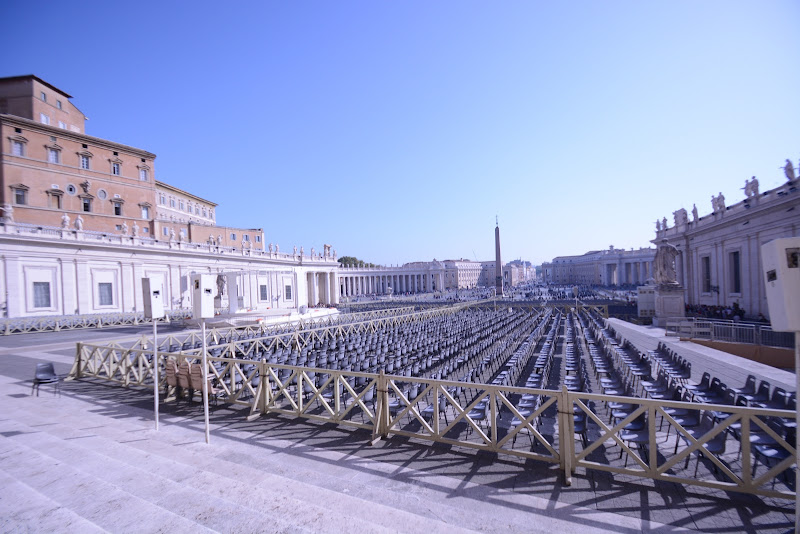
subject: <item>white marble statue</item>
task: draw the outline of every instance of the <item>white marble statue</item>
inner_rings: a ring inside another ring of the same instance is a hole
[[[657,219],[655,222],[657,232],[661,231],[661,224],[660,220]]]
[[[693,218],[693,222],[696,223],[699,219],[698,211],[696,205],[697,204],[693,204],[692,214]]]
[[[226,279],[224,275],[220,274],[219,274],[216,279],[216,286],[217,284],[218,292],[217,297],[222,297],[226,286]]]
[[[655,282],[660,285],[677,285],[677,277],[676,273],[675,260],[679,253],[678,249],[673,245],[669,244],[666,239],[662,239],[657,249],[653,263],[653,277]]]
[[[174,229],[171,228],[169,234],[169,241],[171,242],[175,242],[176,236]]]
[[[757,179],[754,175],[751,180],[746,180],[744,191],[747,199],[749,199],[758,197],[759,191],[759,184]]]
[[[129,231],[129,227],[127,223],[128,222],[123,221],[122,226],[122,231],[121,229],[122,235],[123,235],[127,236]]]
[[[684,225],[688,223],[688,216],[686,211],[683,207],[673,213],[675,227],[676,226]]]
[[[293,248],[293,255],[296,256],[297,256],[297,254],[298,250],[296,244]]]
[[[795,171],[792,162],[788,159],[787,158],[786,163],[786,164],[784,168],[784,171],[788,181],[793,182],[796,178]]]
[[[140,228],[136,222],[137,221],[134,221],[132,227],[132,233],[133,237],[138,237]]]
[[[70,220],[69,216],[65,213],[64,213],[61,218],[61,225],[62,229],[67,229],[69,228]]]
[[[269,243],[268,248],[269,253],[272,254],[273,252],[273,244],[271,243]]]
[[[83,227],[83,219],[80,214],[78,215],[75,221],[74,225],[76,230],[81,231],[82,231]]]
[[[304,248],[302,245],[300,248],[300,256],[303,256],[304,254]]]
[[[662,230],[667,230],[668,226],[666,217],[663,217],[662,222]]]

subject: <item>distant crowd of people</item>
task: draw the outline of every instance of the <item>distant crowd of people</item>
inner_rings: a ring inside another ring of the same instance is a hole
[[[744,309],[740,307],[738,303],[735,303],[731,306],[691,305],[685,305],[686,317],[698,317],[737,321],[741,321],[745,319],[746,313]],[[754,320],[757,322],[768,322],[762,313]]]

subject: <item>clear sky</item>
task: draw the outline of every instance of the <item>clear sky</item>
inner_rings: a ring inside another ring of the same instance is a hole
[[[88,134],[155,152],[155,178],[218,203],[217,222],[224,225],[265,228],[266,242],[320,249],[327,242],[339,253],[382,264],[449,258],[493,260],[495,215],[499,216],[504,261],[519,258],[537,262],[596,249],[649,246],[657,220],[695,202],[701,215],[711,212],[710,196],[723,192],[729,205],[743,199],[744,180],[757,175],[762,191],[784,183],[783,164],[800,159],[800,6],[796,0],[712,1],[402,1],[191,1],[82,2],[6,0],[0,3],[1,76],[34,74],[67,92],[88,118]]]

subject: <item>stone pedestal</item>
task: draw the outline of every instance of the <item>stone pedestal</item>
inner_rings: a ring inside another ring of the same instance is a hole
[[[680,318],[685,317],[685,308],[684,289],[678,285],[668,285],[665,284],[655,287],[655,316],[653,320],[653,326],[665,327],[667,319]]]

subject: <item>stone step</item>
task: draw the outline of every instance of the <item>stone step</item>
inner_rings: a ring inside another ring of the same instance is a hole
[[[90,534],[107,532],[96,525],[37,491],[24,482],[13,478],[0,469],[0,486],[3,492],[3,496],[0,500],[0,532],[12,532],[19,531],[21,525],[27,525],[31,531]],[[6,450],[0,453],[0,465],[6,454],[14,455]]]
[[[266,530],[279,531],[289,527],[293,530],[319,530],[324,523],[324,529],[376,531],[395,530],[399,523],[415,531],[434,529],[463,530],[453,525],[444,525],[441,521],[401,510],[393,506],[367,501],[346,493],[347,487],[341,492],[271,474],[260,468],[255,469],[248,461],[244,465],[208,455],[209,446],[191,444],[178,449],[173,445],[154,439],[121,443],[97,433],[100,428],[72,428],[58,424],[45,424],[42,414],[33,413],[26,415],[41,431],[31,446],[43,456],[66,462],[79,463],[83,472],[127,489],[135,496],[166,508],[171,508],[162,495],[167,494],[172,502],[190,502],[195,509],[200,506],[218,510],[225,506],[243,508],[262,517],[265,510],[270,510],[270,516],[295,517],[291,525],[282,525],[249,517],[240,510],[226,510],[219,515],[236,517],[237,522],[260,524]],[[14,432],[26,432],[24,425],[17,423]],[[205,522],[206,526],[216,530],[222,525]],[[198,500],[198,488],[209,487],[209,492],[201,492]],[[318,479],[310,472],[305,474],[311,480]],[[118,433],[103,426],[107,433]],[[124,435],[115,438],[130,438]],[[221,530],[231,530],[222,526]]]
[[[80,469],[37,452],[29,447],[17,443],[19,436],[0,439],[0,463],[3,472],[14,480],[29,487],[32,491],[40,495],[39,500],[46,499],[56,504],[58,510],[65,509],[72,514],[53,514],[53,521],[61,516],[73,514],[82,518],[82,522],[93,524],[96,530],[115,532],[165,531],[186,532],[197,529],[197,525],[165,509],[134,496],[113,484],[84,472]],[[61,532],[61,525],[55,523],[41,524],[26,523],[32,530]]]

